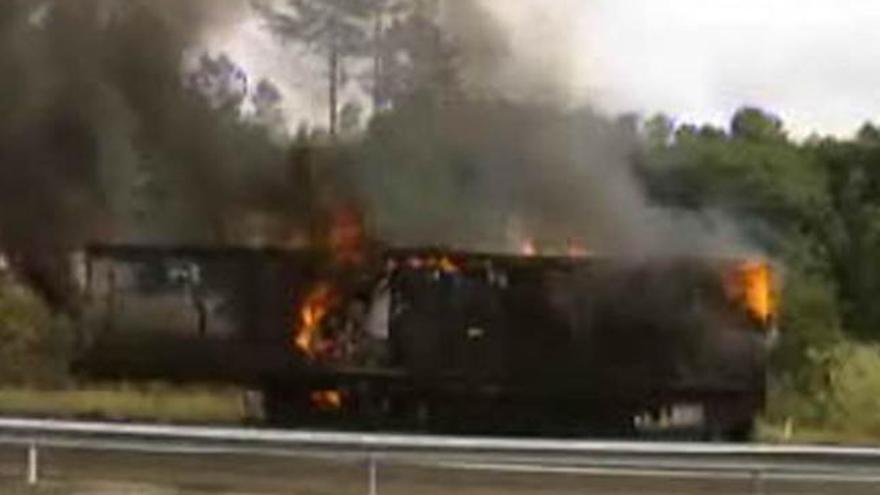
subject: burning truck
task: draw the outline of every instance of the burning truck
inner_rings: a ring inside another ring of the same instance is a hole
[[[260,392],[266,419],[273,424],[414,430],[435,432],[620,436],[685,434],[728,439],[746,439],[764,402],[766,353],[776,321],[773,271],[766,262],[699,258],[627,259],[604,258],[581,252],[552,256],[536,254],[502,255],[439,249],[374,249],[350,258],[322,249],[272,249],[94,245],[85,251],[81,349],[77,371],[96,378],[237,384]]]

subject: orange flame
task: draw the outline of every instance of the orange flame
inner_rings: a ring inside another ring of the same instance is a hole
[[[569,241],[567,248],[567,256],[574,258],[580,258],[587,257],[591,255],[591,251],[587,247],[580,243],[576,241]]]
[[[520,254],[527,256],[537,256],[538,252],[534,239],[530,238],[526,238],[528,239],[523,240],[520,246]]]
[[[774,295],[774,286],[772,269],[767,262],[751,260],[739,264],[732,275],[732,279],[727,283],[728,293],[732,298],[741,302],[749,314],[765,325],[770,323],[776,313],[776,303]]]
[[[300,309],[299,320],[294,339],[295,346],[311,358],[316,356],[317,338],[320,332],[322,322],[339,298],[329,283],[320,283],[308,294]]]
[[[766,263],[756,262],[745,263],[741,268],[745,284],[745,297],[748,308],[764,323],[768,323],[774,312],[774,305],[772,290],[772,276],[770,268]]]
[[[439,259],[436,264],[437,268],[444,272],[449,273],[455,273],[460,270],[457,264],[451,259],[445,256]]]
[[[341,408],[343,404],[343,396],[341,392],[337,390],[320,390],[314,391],[310,394],[310,403],[316,408],[320,410],[337,410]]]
[[[414,256],[407,259],[407,265],[413,269],[429,269],[438,270],[445,273],[459,273],[460,268],[454,260],[446,256],[438,257],[422,257]]]

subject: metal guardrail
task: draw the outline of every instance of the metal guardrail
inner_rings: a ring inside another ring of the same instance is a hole
[[[381,463],[466,470],[509,471],[533,473],[575,473],[630,476],[640,474],[661,477],[720,477],[753,479],[754,493],[763,493],[763,482],[770,479],[873,483],[880,483],[880,449],[812,446],[595,441],[493,438],[277,430],[267,429],[198,427],[0,418],[0,444],[19,445],[27,449],[27,483],[39,483],[40,450],[55,448],[185,454],[236,454],[333,456],[365,459],[367,466],[367,488],[370,495],[378,495],[378,473]]]

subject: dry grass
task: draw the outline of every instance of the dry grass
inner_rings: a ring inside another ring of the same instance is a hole
[[[10,388],[0,388],[0,414],[72,418],[89,418],[113,420],[134,420],[176,423],[240,423],[249,418],[241,390],[232,388],[176,387],[161,385],[134,386],[130,385],[108,385],[104,386],[90,386],[65,390],[41,390]]]

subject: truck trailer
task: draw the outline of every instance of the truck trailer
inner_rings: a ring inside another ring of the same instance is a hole
[[[764,404],[767,351],[775,331],[775,279],[769,263],[756,260],[684,257],[624,259],[583,254],[550,256],[479,253],[441,248],[384,248],[348,264],[319,249],[257,249],[238,247],[95,245],[85,249],[77,372],[90,378],[232,384],[260,392],[266,422],[276,425],[484,434],[668,437],[746,440]]]

